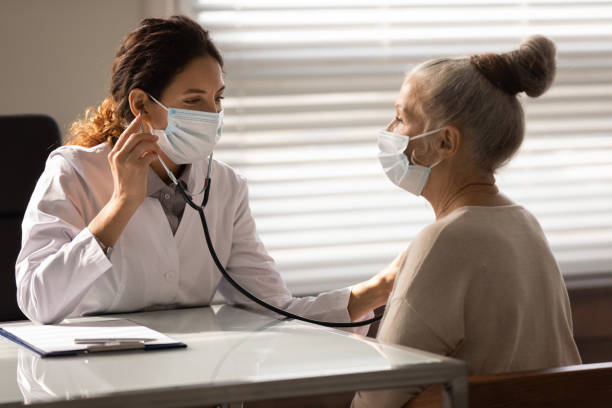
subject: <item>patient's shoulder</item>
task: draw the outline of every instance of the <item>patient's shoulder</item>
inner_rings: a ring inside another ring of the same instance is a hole
[[[478,218],[473,216],[470,212],[460,209],[453,212],[447,216],[425,227],[418,233],[412,242],[412,248],[423,254],[442,250],[446,250],[448,245],[453,245],[461,243],[467,236],[477,236],[481,228],[479,224]]]
[[[412,241],[409,252],[413,273],[429,270],[428,274],[444,274],[446,270],[451,269],[458,273],[463,272],[470,274],[478,270],[480,265],[490,258],[496,258],[500,252],[514,246],[512,235],[507,234],[506,218],[510,216],[507,212],[514,212],[516,209],[494,209],[490,211],[465,207],[454,211],[449,215],[426,227]]]
[[[495,242],[500,243],[509,239],[508,231],[514,228],[522,228],[527,231],[531,225],[538,224],[534,217],[520,205],[509,205],[494,207],[463,207],[423,229],[418,238],[437,244],[442,247],[449,245],[456,245],[460,247],[466,247]]]

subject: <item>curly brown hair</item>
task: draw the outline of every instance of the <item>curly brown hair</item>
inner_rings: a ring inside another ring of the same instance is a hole
[[[112,146],[134,117],[130,109],[128,96],[131,90],[139,88],[159,99],[163,91],[180,71],[196,57],[211,56],[223,67],[223,60],[219,51],[210,38],[209,33],[196,22],[186,16],[173,16],[167,19],[152,18],[144,19],[136,29],[124,37],[113,61],[110,89],[110,96],[106,97],[98,108],[91,107],[86,110],[84,117],[72,123],[69,133],[65,141],[65,145],[75,145],[91,147],[107,141]]]

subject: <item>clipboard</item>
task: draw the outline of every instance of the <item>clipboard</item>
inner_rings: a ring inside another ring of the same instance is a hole
[[[186,344],[175,340],[161,333],[127,319],[121,319],[91,320],[82,319],[73,321],[67,321],[54,325],[40,325],[32,323],[21,323],[8,325],[0,328],[0,335],[15,343],[28,349],[44,357],[68,356],[86,353],[95,353],[109,351],[138,350],[156,350],[174,348],[186,348]]]

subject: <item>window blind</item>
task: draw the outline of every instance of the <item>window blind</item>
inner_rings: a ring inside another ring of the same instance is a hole
[[[558,74],[550,92],[537,99],[521,98],[526,112],[527,134],[523,147],[513,161],[496,175],[501,190],[534,213],[543,227],[565,276],[612,272],[612,1],[500,1],[400,0],[394,1],[288,0],[205,0],[189,2],[191,13],[208,29],[227,61],[224,133],[215,155],[248,178],[252,210],[261,237],[291,290],[297,295],[310,294],[358,282],[375,274],[396,256],[424,226],[434,221],[433,211],[423,198],[416,198],[392,185],[385,177],[376,158],[376,132],[394,117],[393,105],[405,73],[419,63],[435,57],[506,51],[516,48],[524,38],[535,33],[550,36],[558,46]]]

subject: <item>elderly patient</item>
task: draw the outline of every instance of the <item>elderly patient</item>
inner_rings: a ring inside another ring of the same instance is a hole
[[[522,143],[525,125],[524,114],[517,96],[523,92],[532,97],[540,96],[551,86],[555,72],[555,45],[548,39],[538,35],[523,43],[518,50],[503,54],[486,54],[463,58],[444,58],[427,61],[413,70],[405,79],[396,102],[396,116],[386,130],[379,133],[379,157],[386,174],[392,182],[411,193],[425,197],[435,210],[436,222],[423,229],[411,243],[389,299],[377,338],[383,342],[395,343],[465,360],[470,374],[496,373],[544,368],[581,363],[573,337],[571,314],[564,282],[545,236],[538,222],[530,212],[499,192],[493,174],[514,155]],[[357,393],[353,401],[353,407],[395,407],[404,405],[419,390],[402,389]]]

